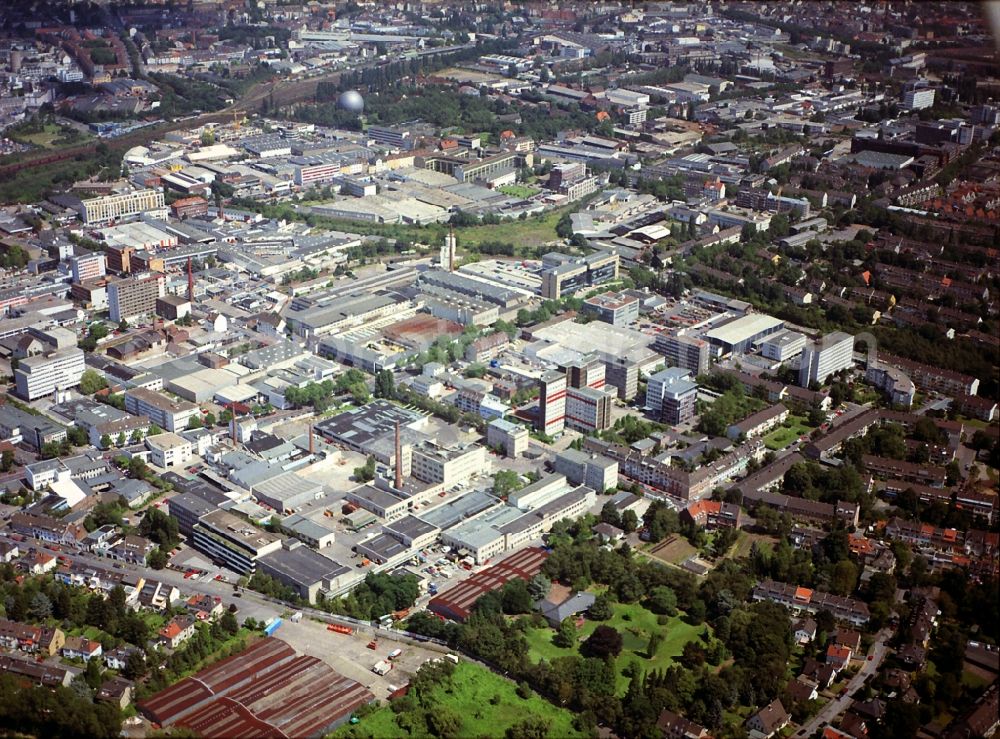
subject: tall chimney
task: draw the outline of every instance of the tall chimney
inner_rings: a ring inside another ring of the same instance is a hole
[[[192,259],[190,256],[187,263],[188,281],[188,301],[194,304],[194,282],[192,264]]]
[[[309,446],[308,447],[310,455],[314,455],[314,438],[313,425],[309,423],[308,430],[308,442]]]
[[[396,421],[395,428],[395,490],[401,490],[403,485],[402,466],[402,457],[400,425],[399,421]]]
[[[230,403],[231,419],[231,439],[234,446],[236,446],[237,442],[237,423],[238,419],[236,414],[235,403]]]

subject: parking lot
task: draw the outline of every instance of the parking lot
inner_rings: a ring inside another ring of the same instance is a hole
[[[389,693],[396,687],[405,684],[428,659],[441,657],[444,651],[406,644],[383,638],[378,641],[376,649],[368,649],[367,645],[372,639],[372,630],[347,635],[329,631],[324,624],[304,618],[299,624],[286,620],[275,634],[299,652],[320,658],[338,672],[368,687],[378,700],[386,700]],[[393,668],[384,676],[376,675],[371,669],[376,662],[385,659],[390,652],[397,648],[402,650],[401,655],[392,662]]]

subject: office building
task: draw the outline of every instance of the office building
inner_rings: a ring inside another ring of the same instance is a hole
[[[341,158],[337,156],[310,156],[306,157],[293,157],[289,161],[294,167],[294,183],[303,188],[308,188],[313,186],[331,182],[341,175]]]
[[[908,110],[918,110],[933,107],[935,99],[935,90],[932,88],[918,88],[905,91],[903,98],[903,107]]]
[[[805,347],[807,339],[803,334],[793,331],[786,330],[768,337],[759,344],[761,354],[766,358],[781,362],[787,361],[799,355]]]
[[[829,376],[853,366],[854,336],[838,331],[826,335],[819,340],[807,344],[803,349],[799,375],[799,384],[803,387],[809,387],[813,382],[823,385]]]
[[[583,312],[593,315],[599,320],[620,327],[628,326],[639,318],[639,300],[634,296],[626,295],[622,293],[609,292],[594,296],[585,300],[582,308]]]
[[[581,388],[568,388],[566,398],[566,425],[576,430],[587,433],[604,430],[610,426],[611,420],[612,396],[600,390],[596,390],[588,387]]]
[[[106,259],[103,253],[90,252],[86,254],[74,256],[70,258],[70,264],[73,283],[79,283],[84,281],[103,277],[106,273]]]
[[[572,388],[588,388],[596,390],[604,389],[606,382],[606,371],[604,363],[592,355],[582,359],[565,364],[561,368],[566,374],[568,386]]]
[[[488,472],[485,448],[476,444],[451,449],[447,449],[429,444],[413,448],[411,460],[412,475],[423,482],[434,484],[441,484],[446,487],[461,483],[476,475]]]
[[[382,126],[371,125],[367,130],[367,136],[375,142],[392,148],[406,150],[412,148],[413,142],[409,131],[404,129]]]
[[[636,361],[620,357],[611,357],[605,356],[603,359],[605,367],[606,384],[616,389],[618,399],[626,402],[634,398],[638,390],[639,365]]]
[[[667,368],[651,376],[647,384],[646,407],[658,418],[667,423],[680,424],[690,420],[695,415],[695,402],[697,394],[697,383],[692,380],[690,371],[680,368]]]
[[[159,393],[143,388],[134,388],[125,392],[125,409],[134,415],[143,415],[148,417],[152,423],[167,431],[176,432],[184,429],[191,418],[198,416],[199,408],[195,403],[183,400],[175,401]]]
[[[144,189],[128,193],[104,196],[90,199],[82,200],[77,208],[81,219],[85,225],[96,225],[136,216],[144,212],[153,211],[166,218],[166,210],[164,196],[162,192],[152,189]]]
[[[659,334],[656,338],[652,348],[665,356],[667,366],[685,369],[697,376],[708,372],[710,363],[710,346],[708,342],[696,337],[683,334],[674,335],[668,334]]]
[[[573,449],[568,449],[557,454],[554,460],[554,469],[556,473],[564,475],[569,482],[575,485],[584,485],[601,493],[617,486],[619,465],[617,461],[598,454],[589,453]]]
[[[85,369],[84,351],[74,346],[56,350],[48,354],[34,356],[21,359],[14,373],[17,393],[20,397],[30,401],[50,394],[58,390],[77,386]]]
[[[487,444],[492,448],[501,447],[506,457],[515,458],[527,451],[529,442],[529,433],[527,428],[498,417],[487,426]]]
[[[172,432],[166,432],[147,437],[145,441],[146,446],[150,451],[150,459],[154,465],[161,468],[182,467],[191,459],[193,451],[191,442],[184,438]]]
[[[619,258],[617,254],[608,252],[598,252],[582,257],[569,255],[556,252],[551,252],[543,256],[542,281],[542,296],[547,299],[558,299],[566,295],[572,294],[583,288],[602,284],[618,278]]]
[[[241,574],[251,574],[255,571],[257,558],[281,549],[281,539],[276,535],[258,528],[230,513],[223,510],[215,510],[201,516],[193,528],[193,546],[210,557],[215,562],[219,562]]]
[[[156,302],[166,294],[166,279],[164,274],[155,273],[116,281],[108,283],[108,298],[111,321],[118,322],[125,320],[131,322],[138,318],[155,315],[156,311]]]
[[[567,384],[566,376],[562,372],[550,371],[543,374],[539,379],[540,392],[539,399],[539,412],[537,422],[538,430],[549,436],[562,432],[565,425]]]

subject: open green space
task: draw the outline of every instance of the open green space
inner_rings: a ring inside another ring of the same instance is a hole
[[[780,426],[764,436],[764,442],[766,447],[771,450],[777,451],[785,449],[801,436],[808,434],[814,429],[807,424],[805,417],[789,415],[785,422]]]
[[[501,241],[513,243],[518,247],[535,247],[559,239],[556,230],[556,226],[565,211],[561,209],[556,209],[539,216],[492,225],[487,224],[456,228],[456,235],[460,246],[469,246],[488,241]]]
[[[622,635],[623,649],[616,659],[616,692],[623,695],[628,686],[629,679],[623,673],[630,663],[637,662],[645,671],[669,668],[681,654],[685,644],[690,641],[697,641],[707,626],[688,624],[678,616],[672,617],[664,626],[658,623],[658,616],[640,605],[615,603],[613,607],[614,613],[612,618],[604,622],[586,620],[577,633],[581,643],[601,624],[615,628]],[[550,660],[575,654],[577,648],[561,648],[552,643],[556,630],[547,627],[526,629],[525,635],[529,645],[529,657],[534,663],[543,659]],[[664,638],[653,659],[649,659],[646,652],[650,636],[654,633],[664,634]]]
[[[508,185],[497,188],[499,191],[510,196],[527,199],[537,194],[540,190],[524,185]]]
[[[508,728],[527,717],[541,718],[549,722],[548,735],[554,737],[576,737],[582,735],[572,726],[573,714],[553,705],[534,693],[527,698],[518,697],[514,683],[476,664],[461,662],[455,669],[450,681],[435,686],[425,698],[437,709],[448,709],[462,718],[461,729],[453,735],[462,737],[503,736]],[[355,725],[346,724],[329,736],[335,737],[401,737],[411,735],[397,723],[397,714],[388,706],[384,706],[365,716]]]

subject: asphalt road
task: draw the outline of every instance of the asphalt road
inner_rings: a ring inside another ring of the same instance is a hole
[[[846,691],[823,707],[818,714],[797,730],[793,736],[797,739],[809,737],[817,730],[834,723],[849,707],[853,701],[853,694],[862,687],[866,679],[877,672],[888,651],[886,643],[892,636],[892,629],[884,629],[878,633],[875,643],[870,648],[867,658],[858,672],[849,682]]]

